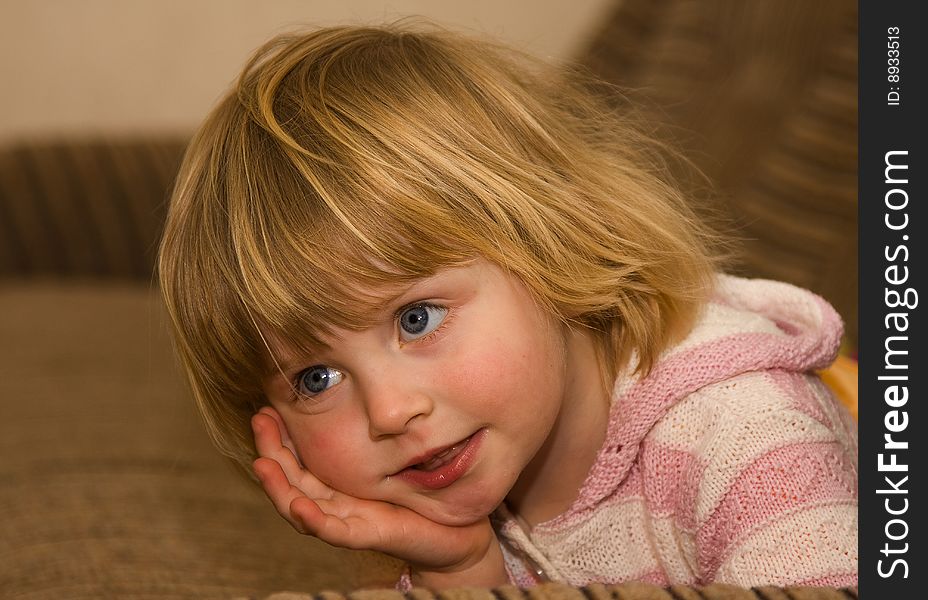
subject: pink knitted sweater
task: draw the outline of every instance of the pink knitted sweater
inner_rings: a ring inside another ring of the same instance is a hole
[[[513,583],[526,587],[544,579],[579,585],[637,580],[663,585],[720,582],[741,585],[857,585],[857,425],[812,372],[832,362],[841,336],[841,320],[825,301],[807,291],[782,283],[721,276],[716,295],[687,339],[664,354],[647,378],[618,377],[605,442],[572,507],[565,513],[526,532],[503,506],[493,517]]]

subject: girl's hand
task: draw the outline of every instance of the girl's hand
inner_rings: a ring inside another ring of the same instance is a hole
[[[346,548],[376,550],[404,560],[410,564],[415,584],[436,588],[451,587],[467,584],[493,586],[507,583],[501,551],[487,517],[467,526],[447,526],[432,521],[409,509],[382,501],[360,499],[340,492],[323,483],[301,465],[280,414],[272,408],[264,407],[251,419],[259,458],[254,461],[254,469],[265,492],[281,515],[300,533],[312,535],[329,544]]]

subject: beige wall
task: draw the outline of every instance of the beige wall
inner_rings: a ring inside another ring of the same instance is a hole
[[[491,1],[359,0],[354,2],[329,0],[0,0],[0,142],[31,135],[49,136],[64,133],[187,130],[194,127],[236,73],[251,51],[274,33],[303,24],[375,23],[417,13],[446,26],[487,33],[554,60],[572,55],[615,0],[533,0]]]

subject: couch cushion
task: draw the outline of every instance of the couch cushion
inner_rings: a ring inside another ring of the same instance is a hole
[[[399,565],[377,555],[337,550],[291,531],[256,486],[235,472],[209,444],[173,360],[166,332],[166,319],[155,294],[139,285],[37,284],[12,286],[0,284],[0,395],[3,417],[0,421],[0,506],[0,587],[5,595],[43,598],[142,595],[185,597],[258,596],[281,590],[312,592],[324,589],[349,590],[359,586],[390,585]]]
[[[52,275],[58,277],[96,277],[149,280],[172,186],[186,143],[184,138],[135,136],[130,138],[73,138],[23,141],[0,147],[0,277],[32,278]]]

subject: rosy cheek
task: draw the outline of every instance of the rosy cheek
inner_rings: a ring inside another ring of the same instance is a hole
[[[356,465],[368,463],[364,459],[361,448],[355,443],[349,427],[339,427],[337,424],[303,429],[293,436],[297,451],[305,467],[323,482],[342,491],[349,491],[357,485],[357,479],[361,474]]]
[[[458,397],[465,397],[486,406],[498,403],[505,404],[505,396],[513,391],[511,387],[520,383],[516,379],[515,375],[524,372],[526,367],[524,357],[507,352],[503,344],[495,345],[486,344],[481,346],[479,351],[470,352],[465,355],[460,355],[455,359],[454,367],[443,370],[443,383],[446,389],[459,390]]]
[[[457,397],[466,397],[480,413],[496,415],[506,420],[515,418],[521,421],[525,419],[526,411],[540,409],[544,398],[549,398],[562,383],[547,346],[542,343],[530,343],[518,342],[519,337],[487,336],[490,342],[465,345],[471,350],[465,354],[458,354],[454,368],[445,369],[446,376],[445,383],[459,391]]]

